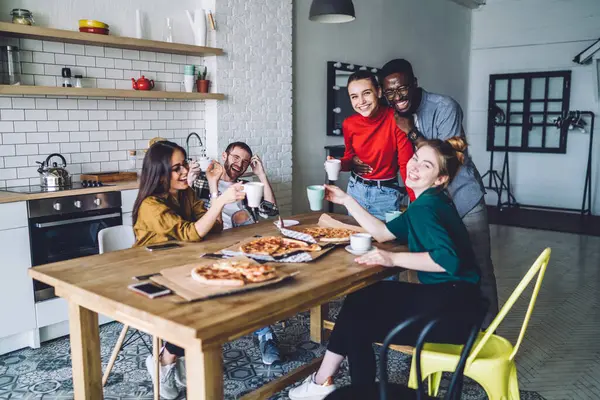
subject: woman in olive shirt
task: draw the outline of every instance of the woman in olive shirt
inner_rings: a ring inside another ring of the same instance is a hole
[[[245,195],[240,184],[233,185],[212,201],[210,209],[206,210],[203,201],[196,198],[194,191],[188,186],[187,177],[189,169],[186,153],[183,148],[175,143],[167,141],[158,141],[151,146],[144,158],[140,181],[140,187],[133,211],[133,227],[136,238],[135,247],[172,241],[199,241],[210,231],[222,231],[221,213],[225,205],[244,199]],[[179,357],[183,357],[183,349],[166,342],[160,361],[160,396],[165,399],[175,399],[180,394],[175,382],[185,387],[185,366]],[[217,163],[213,163],[205,173],[210,184],[216,187],[223,168]],[[146,361],[147,367],[151,375],[155,373],[151,354]]]
[[[356,259],[359,264],[398,267],[416,270],[422,284],[388,281],[383,281],[349,295],[345,300],[330,338],[326,354],[318,372],[306,379],[302,384],[288,392],[291,399],[321,399],[334,390],[333,378],[345,356],[348,357],[352,384],[367,384],[375,381],[376,366],[372,343],[383,341],[386,334],[398,324],[416,315],[427,315],[459,310],[458,316],[450,323],[439,322],[430,334],[427,341],[445,343],[464,343],[473,324],[482,322],[484,306],[479,287],[480,274],[466,229],[445,189],[462,164],[466,142],[461,138],[452,138],[447,141],[434,140],[423,142],[407,165],[406,186],[413,190],[417,198],[402,215],[386,224],[371,215],[346,193],[334,186],[326,186],[326,199],[345,206],[353,217],[379,242],[394,240],[408,244],[409,252],[392,252],[376,249]],[[414,345],[424,325],[413,324],[396,336],[394,344]]]

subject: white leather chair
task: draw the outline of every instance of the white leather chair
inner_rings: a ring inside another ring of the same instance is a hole
[[[100,231],[98,235],[99,249],[100,254],[131,248],[135,242],[135,236],[132,226],[122,225],[106,228]],[[118,338],[103,376],[102,382],[103,386],[105,385],[119,353],[124,346],[125,339],[130,327],[124,323],[121,333]],[[156,380],[154,384],[154,398],[158,400],[159,386],[159,380],[158,376],[159,364],[159,359],[157,355],[160,346],[158,338],[154,336],[153,341],[154,348],[155,372]],[[137,329],[127,338],[127,343],[131,343],[137,337],[141,339],[150,351],[152,351]]]
[[[102,254],[108,252],[116,251],[131,248],[135,242],[135,235],[131,226],[122,225],[120,226],[109,227],[100,231],[98,235],[99,247],[99,253]]]

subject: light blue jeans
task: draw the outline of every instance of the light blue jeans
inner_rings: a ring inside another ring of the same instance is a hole
[[[385,213],[391,211],[395,211],[399,210],[403,196],[400,191],[400,186],[396,184],[397,189],[385,186],[369,186],[359,181],[355,178],[351,177],[348,184],[347,193],[352,197],[364,208],[372,215],[381,220],[385,221]]]
[[[385,186],[369,186],[359,181],[352,176],[349,181],[347,193],[352,197],[364,208],[372,215],[385,222],[385,216],[386,212],[399,210],[403,196],[400,191],[400,187],[396,184],[397,189]],[[398,281],[398,274],[387,278],[384,280]]]
[[[260,329],[254,332],[255,335],[260,338],[261,337],[265,335],[270,334],[273,336],[273,332],[271,327],[270,326],[266,326],[266,327]]]

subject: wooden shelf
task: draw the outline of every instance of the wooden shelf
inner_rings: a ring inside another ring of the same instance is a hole
[[[178,43],[174,43],[117,36],[86,33],[75,31],[40,27],[0,22],[0,36],[4,36],[33,39],[65,42],[70,43],[101,46],[127,49],[176,54],[201,56],[204,55],[219,55],[223,54],[223,50],[219,48],[205,47]]]
[[[151,99],[173,99],[196,100],[223,100],[226,95],[219,93],[176,92],[158,91],[151,90],[149,91],[143,91],[119,89],[85,88],[51,87],[46,86],[10,85],[0,85],[0,95],[42,95],[65,96],[109,97]]]

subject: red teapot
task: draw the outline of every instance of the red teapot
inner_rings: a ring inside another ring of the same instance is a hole
[[[136,81],[134,78],[131,78],[132,82],[132,85],[133,89],[138,90],[150,90],[154,88],[154,80],[149,80],[145,78],[145,76],[141,75],[143,76]]]

